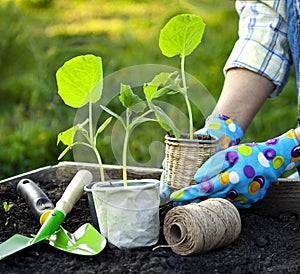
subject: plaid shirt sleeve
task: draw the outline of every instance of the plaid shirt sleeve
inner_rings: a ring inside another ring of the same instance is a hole
[[[276,97],[282,90],[288,79],[292,62],[287,37],[286,14],[286,0],[260,1],[244,1],[236,0],[236,9],[240,17],[239,28],[239,37],[224,67],[224,73],[231,68],[238,67],[245,68],[258,73],[270,79],[276,86],[276,88],[270,97]]]

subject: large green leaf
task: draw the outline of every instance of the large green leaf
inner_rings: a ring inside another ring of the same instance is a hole
[[[130,86],[129,85],[121,84],[120,91],[119,99],[123,106],[126,108],[130,109],[136,113],[143,112],[146,106],[145,102],[141,99],[138,95],[134,94]]]
[[[95,103],[101,98],[103,86],[103,82],[102,61],[101,57],[97,57],[93,55],[89,54],[75,57],[68,61],[60,68],[58,70],[56,74],[56,78],[58,87],[58,93],[66,105],[70,106],[74,108],[79,108],[83,106],[89,102]]]
[[[178,55],[187,56],[193,52],[194,50],[201,42],[205,27],[205,23],[203,21],[201,17],[193,14],[181,14],[171,18],[164,27],[161,31],[159,41],[159,46],[163,54],[168,57],[172,57]]]

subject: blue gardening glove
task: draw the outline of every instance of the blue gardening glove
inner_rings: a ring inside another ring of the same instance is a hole
[[[181,205],[196,199],[203,200],[207,198],[216,197],[225,198],[232,202],[235,206],[246,208],[264,197],[271,184],[277,182],[278,177],[286,171],[298,166],[300,162],[300,146],[294,130],[291,130],[279,137],[275,138],[263,143],[251,143],[230,147],[225,150],[219,152],[207,160],[196,173],[194,178],[198,184],[193,186],[182,189],[172,193],[171,198],[174,202],[174,205]]]
[[[233,120],[227,116],[220,114],[213,114],[206,119],[205,127],[195,132],[195,133],[202,134],[207,134],[216,136],[219,140],[219,146],[217,150],[222,150],[235,145],[239,144],[244,134],[243,131],[239,125]]]
[[[169,187],[165,184],[165,173],[166,175],[165,168],[165,158],[162,163],[163,172],[162,173],[160,179],[160,191],[161,203],[165,202],[164,201],[164,200],[169,201],[170,195],[171,195],[171,191]]]
[[[219,139],[219,145],[217,151],[228,148],[227,147],[239,144],[244,134],[241,128],[235,121],[224,115],[220,114],[213,114],[206,119],[205,126],[201,129],[194,133],[213,135]],[[160,195],[162,199],[169,199],[171,192],[168,186],[164,183],[165,173],[165,160],[162,164],[163,171],[160,180]]]

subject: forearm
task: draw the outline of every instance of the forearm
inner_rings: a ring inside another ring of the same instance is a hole
[[[222,92],[215,108],[214,113],[224,114],[232,118],[240,125],[244,132],[245,132],[255,115],[261,107],[275,87],[272,81],[258,74],[246,69],[238,68],[234,68],[227,72]]]
[[[221,95],[214,111],[214,113],[226,115],[235,120],[245,132],[255,115],[256,114],[275,87],[272,81],[258,74],[248,70],[239,68],[228,70]],[[294,129],[300,144],[300,127]]]
[[[240,1],[235,1],[237,10],[240,18],[239,23],[239,38],[236,42],[228,59],[224,67],[224,72],[227,73],[230,69],[240,67],[256,72],[270,79],[275,85],[271,95],[273,97],[279,95],[288,80],[290,68],[292,63],[287,35],[286,14],[286,0],[258,1]]]

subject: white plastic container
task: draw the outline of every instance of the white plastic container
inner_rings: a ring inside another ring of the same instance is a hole
[[[110,182],[99,183],[95,183],[91,186],[86,187],[85,190],[92,193],[95,210],[101,234],[105,236],[110,243],[120,248],[132,248],[155,245],[158,241],[160,228],[159,215],[159,204],[160,204],[159,189],[160,181],[151,179],[142,179],[140,180],[128,180],[128,186],[124,187],[122,180]]]

